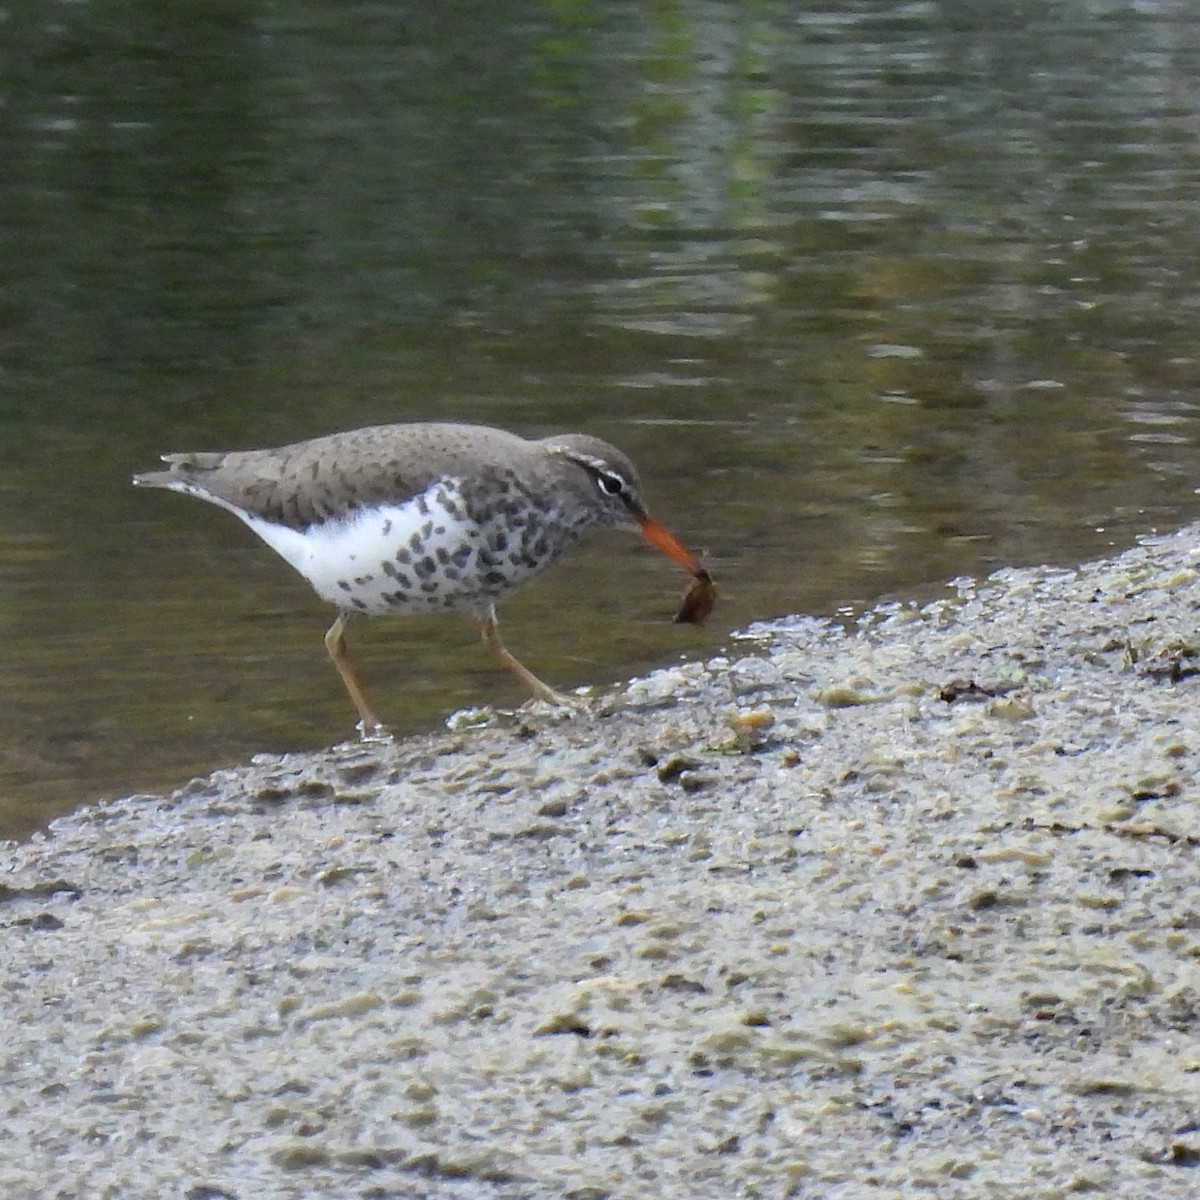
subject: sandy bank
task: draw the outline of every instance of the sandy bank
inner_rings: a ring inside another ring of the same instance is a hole
[[[807,620],[756,630],[741,658],[698,663],[640,680],[572,719],[529,711],[485,729],[313,756],[266,757],[159,797],[140,796],[78,813],[32,844],[5,847],[1,881],[0,1194],[10,1198],[239,1197],[638,1198],[1153,1195],[1159,1200],[1200,1195],[1200,825],[1195,774],[1200,750],[1200,688],[1189,649],[1198,639],[1200,534],[1194,529],[1080,570],[1010,571],[925,608],[882,608],[851,633]]]

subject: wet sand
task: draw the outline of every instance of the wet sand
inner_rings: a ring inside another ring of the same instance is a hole
[[[161,796],[137,796],[79,812],[28,844],[5,846],[0,888],[3,970],[0,1191],[5,1197],[470,1198],[981,1197],[1194,1196],[1200,1193],[1200,824],[1198,809],[1200,532],[1194,528],[1078,570],[1021,570],[954,587],[931,606],[886,605],[852,630],[805,619],[754,628],[734,656],[657,673],[568,717],[539,708],[496,718],[489,727],[316,755],[266,756]]]

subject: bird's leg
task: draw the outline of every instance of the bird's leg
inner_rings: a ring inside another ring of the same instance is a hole
[[[512,655],[504,645],[498,630],[498,624],[494,609],[490,609],[477,618],[485,645],[537,698],[558,706],[579,708],[578,702],[555,691],[530,671]]]
[[[334,665],[360,717],[359,731],[364,741],[386,736],[386,729],[374,714],[366,699],[347,652],[345,634],[346,613],[340,613],[325,635],[325,644]]]

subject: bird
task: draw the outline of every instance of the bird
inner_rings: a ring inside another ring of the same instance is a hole
[[[231,512],[306,579],[318,596],[338,609],[324,644],[358,715],[358,728],[364,739],[388,735],[367,699],[347,649],[346,626],[354,617],[439,612],[465,613],[477,623],[485,646],[536,698],[558,705],[575,705],[528,670],[502,643],[495,605],[537,577],[591,530],[631,527],[696,579],[676,619],[699,622],[711,611],[716,593],[707,569],[646,511],[639,474],[628,456],[602,439],[578,432],[531,439],[497,428],[455,421],[379,424],[266,449],[164,454],[166,468],[134,475],[133,484],[191,495]]]

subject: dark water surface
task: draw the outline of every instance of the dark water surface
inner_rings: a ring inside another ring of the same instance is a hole
[[[261,446],[378,421],[454,417],[525,431],[588,430],[620,444],[640,464],[656,514],[711,560],[723,603],[703,633],[669,624],[684,578],[633,537],[600,540],[507,607],[506,638],[528,664],[558,686],[612,681],[680,657],[713,653],[747,622],[788,612],[838,613],[1003,564],[1081,560],[1200,516],[1196,405],[1200,390],[1200,11],[1188,2],[702,3],[171,3],[82,2],[13,7],[0,29],[0,629],[0,831],[16,833],[101,794],[164,787],[257,750],[316,747],[349,735],[354,717],[320,643],[330,614],[299,579],[230,516],[182,497],[131,490],[127,476],[167,450]],[[375,706],[400,730],[430,728],[460,706],[521,699],[480,650],[466,621],[377,621],[353,639]]]

